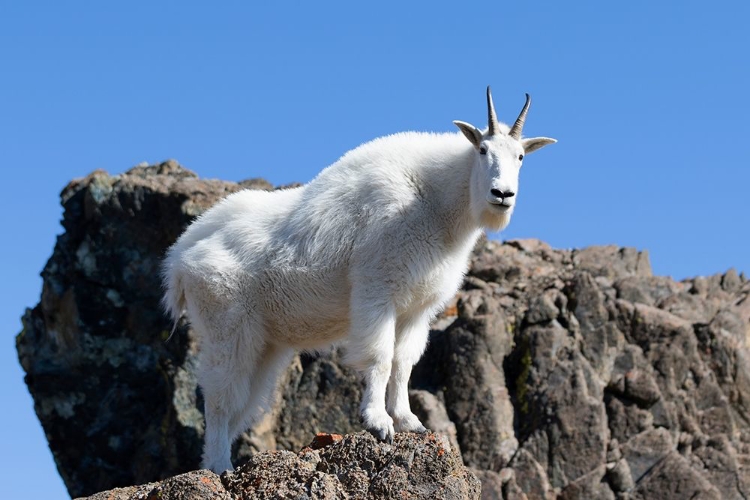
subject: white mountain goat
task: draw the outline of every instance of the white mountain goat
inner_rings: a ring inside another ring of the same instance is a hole
[[[462,133],[401,133],[374,140],[350,151],[305,186],[272,192],[247,190],[232,194],[196,219],[169,250],[164,263],[165,307],[176,321],[184,310],[200,338],[198,381],[204,392],[206,425],[203,466],[218,473],[232,468],[230,457],[231,442],[266,410],[280,374],[290,363],[294,350],[318,350],[335,342],[344,348],[344,360],[362,373],[366,385],[360,412],[365,427],[380,440],[392,441],[395,432],[422,432],[426,430],[410,409],[407,390],[411,371],[426,347],[430,321],[456,292],[467,269],[470,251],[484,228],[500,230],[510,222],[518,192],[518,177],[524,155],[556,141],[547,137],[521,138],[521,132],[530,103],[529,97],[512,128],[497,121],[489,86],[487,96],[489,126],[484,132],[462,121],[454,121]]]

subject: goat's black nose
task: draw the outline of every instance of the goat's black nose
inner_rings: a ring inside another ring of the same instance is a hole
[[[498,198],[504,199],[514,197],[515,193],[511,191],[503,191],[494,188],[490,190],[490,191],[492,195]]]

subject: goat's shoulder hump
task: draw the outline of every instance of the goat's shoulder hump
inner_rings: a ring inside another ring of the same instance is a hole
[[[456,145],[463,144],[466,140],[461,138],[459,134],[452,133],[419,132],[407,131],[384,136],[365,143],[349,152],[345,156],[364,156],[372,154],[390,154],[397,155],[406,153],[418,155],[422,153],[439,151],[446,148],[453,149]]]

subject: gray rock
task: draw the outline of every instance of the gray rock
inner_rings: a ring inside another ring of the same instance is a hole
[[[648,411],[641,408],[635,403],[615,397],[606,396],[605,400],[608,422],[612,438],[624,443],[634,436],[653,428],[654,424],[654,419],[653,414]]]
[[[436,395],[424,390],[411,390],[409,393],[411,409],[414,413],[427,428],[436,433],[445,436],[453,448],[460,454],[460,447],[457,438],[457,432],[455,424],[450,419],[446,409],[442,401]]]
[[[617,291],[617,297],[636,303],[640,303],[652,306],[657,306],[664,300],[680,292],[686,286],[672,281],[669,277],[647,276],[631,276],[619,280],[614,283],[614,287]]]
[[[723,499],[745,499],[750,497],[750,476],[738,461],[737,452],[725,435],[718,435],[704,445],[693,450],[693,454],[697,459],[696,464],[701,464],[704,470],[703,476],[711,482],[719,491]]]
[[[608,246],[594,246],[579,250],[573,252],[573,261],[578,269],[589,272],[594,276],[606,277],[611,280],[631,276],[651,276],[651,268],[647,251],[639,252],[631,248],[621,248],[614,245]]]
[[[605,478],[605,466],[601,465],[590,472],[567,484],[562,490],[557,498],[560,500],[615,500],[615,495]]]
[[[428,349],[412,375],[412,405],[424,422],[447,437],[438,445],[407,434],[396,437],[405,448],[391,449],[360,436],[358,409],[362,388],[358,375],[340,364],[337,351],[297,357],[285,374],[272,411],[235,443],[233,459],[240,472],[221,481],[202,472],[184,473],[198,467],[203,434],[202,397],[194,379],[197,344],[190,326],[181,321],[168,342],[172,326],[160,310],[159,262],[165,250],[193,218],[227,194],[245,188],[272,190],[270,183],[257,179],[236,183],[200,179],[171,160],[158,165],[142,165],[116,177],[99,171],[70,183],[62,192],[64,230],[42,274],[44,281],[40,304],[26,312],[16,343],[20,361],[59,470],[73,497],[121,486],[112,498],[199,497],[215,485],[215,498],[234,485],[257,496],[277,494],[307,498],[392,494],[401,486],[415,495],[440,494],[437,483],[446,495],[474,494],[477,483],[460,468],[460,456],[478,472],[488,498],[720,498],[747,498],[750,457],[750,281],[735,271],[677,282],[652,275],[646,252],[612,246],[559,251],[538,240],[481,241],[474,251],[466,284],[433,325]],[[348,434],[339,457],[327,449],[299,451],[316,432]],[[424,459],[440,448],[451,463]]]
[[[685,459],[675,452],[670,452],[650,470],[646,476],[637,484],[632,496],[633,500],[648,500],[655,499],[674,500],[683,499],[718,500],[722,498],[720,491],[689,464]]]
[[[626,459],[620,459],[609,468],[607,472],[607,477],[608,481],[611,486],[613,491],[617,493],[630,491],[634,487],[635,483],[632,478],[632,473]]]
[[[433,338],[433,345],[417,367],[411,382],[424,387],[439,387],[444,395],[448,415],[455,424],[458,442],[463,458],[469,466],[486,469],[499,470],[508,463],[518,446],[513,427],[513,409],[505,380],[503,361],[511,347],[511,337],[507,324],[500,313],[497,300],[477,290],[471,290],[458,303],[458,319],[443,333]],[[440,368],[435,370],[436,361]]]
[[[503,487],[508,481],[504,481],[500,474],[491,470],[471,469],[473,474],[481,481],[481,500],[504,500],[507,495],[503,492]]]
[[[649,408],[661,398],[661,394],[653,374],[653,369],[644,356],[642,351],[638,346],[628,345],[615,360],[610,378],[609,389],[615,394],[634,402],[643,408]]]
[[[631,472],[632,480],[637,483],[645,474],[672,451],[677,447],[671,436],[667,430],[659,428],[645,431],[633,437],[622,445],[622,452]]]
[[[551,499],[555,497],[554,492],[550,484],[545,470],[526,449],[521,448],[514,457],[510,465],[515,472],[514,482],[528,498],[541,499]]]

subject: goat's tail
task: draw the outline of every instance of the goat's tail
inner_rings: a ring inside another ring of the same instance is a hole
[[[183,283],[180,270],[172,263],[169,257],[164,262],[162,270],[162,278],[165,291],[161,301],[162,306],[173,321],[173,327],[167,340],[170,339],[176,330],[179,321],[186,307]]]

